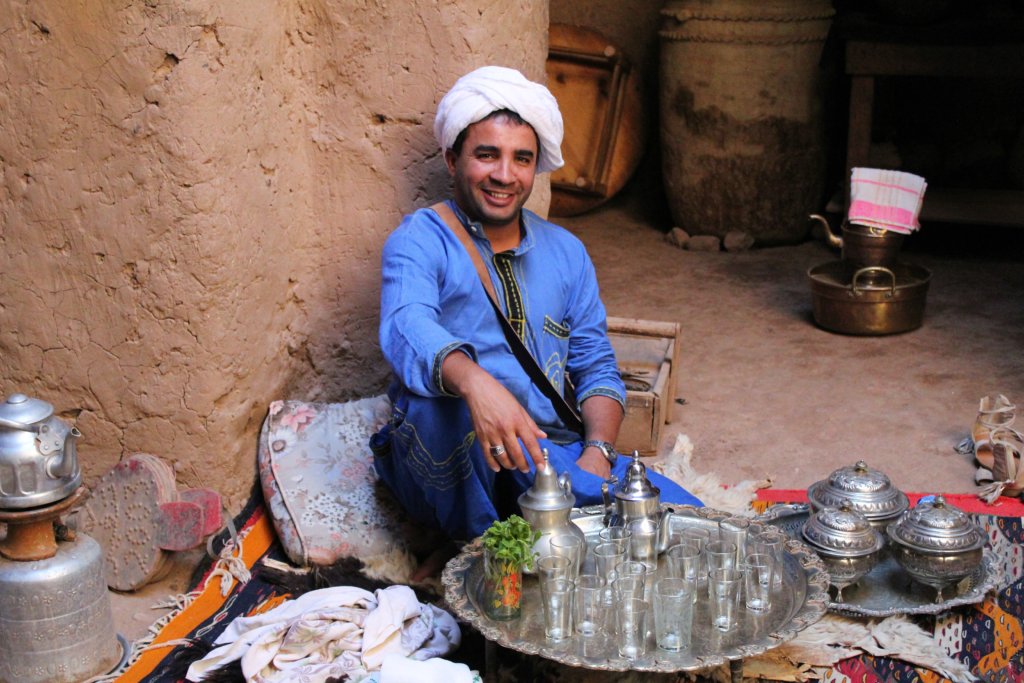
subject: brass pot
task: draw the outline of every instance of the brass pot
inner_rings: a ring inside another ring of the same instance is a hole
[[[840,260],[812,267],[807,273],[811,281],[814,320],[822,328],[836,332],[855,335],[882,335],[906,332],[920,327],[923,321],[925,301],[931,274],[926,268],[909,264],[898,264],[890,268],[872,266],[857,270],[850,279],[846,277],[846,264]]]

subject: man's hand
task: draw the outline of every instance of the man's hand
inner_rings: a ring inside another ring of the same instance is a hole
[[[611,472],[610,464],[601,449],[593,446],[589,446],[583,450],[582,454],[577,460],[577,465],[582,469],[598,476],[603,479],[607,479]]]
[[[442,364],[442,377],[445,387],[465,400],[469,409],[477,439],[483,452],[486,464],[495,472],[501,469],[517,469],[524,473],[529,471],[526,455],[520,445],[520,439],[537,466],[543,464],[543,455],[538,439],[547,436],[508,390],[464,353],[456,351],[449,354]]]

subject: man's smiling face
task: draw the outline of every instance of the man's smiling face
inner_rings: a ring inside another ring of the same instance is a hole
[[[450,149],[444,154],[447,166],[454,179],[454,196],[458,205],[472,220],[481,222],[485,229],[517,226],[521,208],[530,196],[536,175],[538,148],[537,136],[531,126],[512,122],[502,115],[476,122],[468,127],[459,154]]]

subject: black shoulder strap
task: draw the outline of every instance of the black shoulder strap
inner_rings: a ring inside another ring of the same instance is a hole
[[[497,303],[496,294],[487,269],[470,235],[446,203],[442,202],[431,207],[458,239],[472,260],[507,340],[513,353],[533,382],[550,401],[559,417],[568,428],[581,435],[584,433],[584,426],[580,415],[553,386],[526,347],[523,341],[515,332],[511,324]]]

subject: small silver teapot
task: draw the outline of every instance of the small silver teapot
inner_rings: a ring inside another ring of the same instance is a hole
[[[639,527],[656,533],[656,553],[661,554],[667,548],[670,532],[670,515],[660,507],[660,489],[653,485],[646,475],[646,467],[640,460],[639,453],[634,451],[632,460],[621,482],[614,475],[602,484],[602,492],[605,508],[605,525],[609,527],[621,526],[632,529]]]
[[[42,400],[15,393],[8,397],[0,406],[0,509],[20,509],[44,505],[66,498],[81,485],[81,473],[77,458],[76,441],[81,435],[78,430],[56,417],[52,405]]]
[[[533,486],[518,497],[518,503],[523,517],[530,525],[533,530],[540,532],[540,536],[532,547],[538,559],[551,555],[550,540],[559,534],[572,534],[578,536],[586,548],[586,537],[583,531],[569,519],[576,497],[572,494],[571,479],[568,472],[557,474],[548,461],[548,451],[544,449],[544,465],[537,467]]]

